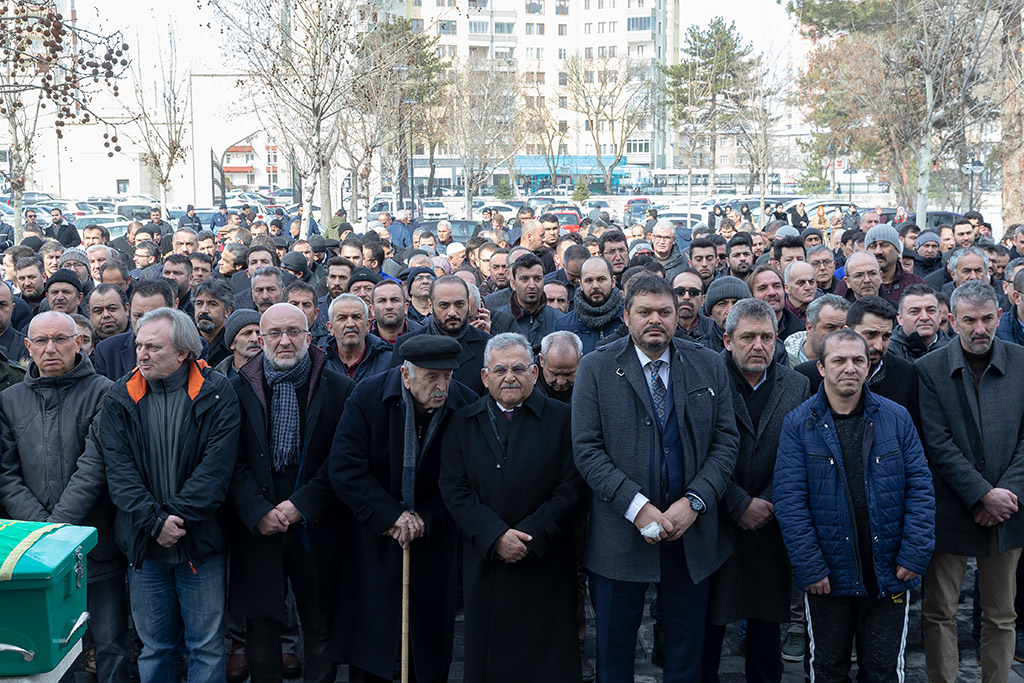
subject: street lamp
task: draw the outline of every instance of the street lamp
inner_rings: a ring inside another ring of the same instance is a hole
[[[410,201],[415,204],[413,161],[414,150],[413,131],[413,118],[410,112],[409,121],[409,156],[407,170],[407,178]],[[416,99],[408,98],[404,100],[404,104],[411,106],[417,104]]]

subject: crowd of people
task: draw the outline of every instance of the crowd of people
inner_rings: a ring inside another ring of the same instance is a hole
[[[959,665],[955,616],[968,559],[977,557],[976,640],[984,681],[1007,681],[1014,658],[1024,657],[1024,612],[1015,595],[1024,528],[1018,498],[1024,491],[1024,226],[1011,226],[1000,245],[977,214],[930,232],[868,212],[817,226],[780,211],[761,224],[718,212],[691,230],[656,218],[624,230],[600,213],[567,234],[555,216],[523,209],[513,223],[488,216],[464,244],[442,220],[433,232],[383,213],[360,235],[340,215],[322,226],[230,213],[209,230],[185,217],[173,228],[157,210],[113,241],[104,226],[47,225],[4,251],[0,311],[0,516],[95,526],[100,538],[88,561],[91,661],[100,682],[127,682],[132,668],[129,617],[142,647],[136,662],[142,681],[276,681],[302,673],[307,681],[334,681],[342,664],[353,682],[396,679],[403,649],[403,554],[409,556],[409,680],[448,680],[457,611],[465,610],[465,681],[631,681],[647,588],[656,587],[653,657],[669,682],[717,681],[726,625],[742,623],[747,681],[781,681],[784,660],[802,662],[815,681],[845,681],[855,660],[863,681],[903,681],[911,591],[919,585],[928,680],[955,682]],[[587,599],[595,613],[596,661],[585,650]]]

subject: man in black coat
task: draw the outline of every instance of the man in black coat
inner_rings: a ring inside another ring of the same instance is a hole
[[[324,353],[311,345],[307,317],[298,307],[283,303],[271,306],[261,318],[261,353],[248,362],[231,381],[239,397],[243,427],[229,496],[239,524],[231,538],[231,610],[246,619],[246,650],[252,682],[282,680],[281,636],[285,611],[285,583],[290,580],[304,636],[305,681],[333,683],[338,668],[328,657],[330,610],[339,557],[337,542],[341,526],[341,513],[327,475],[326,462],[332,436],[354,382],[326,367]]]
[[[401,349],[405,343],[422,335],[451,337],[460,343],[461,350],[457,358],[458,366],[452,378],[480,396],[485,392],[481,377],[484,349],[490,335],[477,329],[469,324],[470,295],[468,287],[464,281],[454,276],[443,276],[432,283],[429,294],[433,312],[432,316],[425,320],[424,328],[399,337],[396,341],[391,362],[392,367],[399,365],[403,360]]]
[[[889,351],[891,336],[897,320],[896,309],[886,300],[880,297],[862,297],[852,304],[847,314],[846,326],[864,338],[869,348],[869,372],[866,384],[870,390],[901,405],[908,410],[920,434],[921,430],[917,375],[913,365]],[[817,359],[797,365],[794,369],[809,379],[811,394],[816,393],[822,382],[822,377],[817,367]]]
[[[454,415],[445,434],[440,484],[445,503],[463,533],[466,636],[465,678],[466,682],[582,681],[577,649],[575,584],[577,561],[574,526],[586,489],[572,458],[569,407],[536,389],[538,371],[528,339],[516,332],[494,336],[487,344],[482,380],[490,393]]]
[[[452,413],[477,399],[476,394],[451,378],[464,348],[455,340],[439,333],[402,336],[403,365],[365,380],[352,392],[336,431],[329,458],[330,481],[336,494],[351,509],[355,519],[346,524],[340,540],[341,552],[353,561],[342,562],[330,651],[333,660],[350,665],[350,681],[391,681],[400,654],[403,547],[411,549],[410,666],[414,682],[447,681],[454,638],[456,555],[459,533],[443,503],[438,485],[442,438]]]
[[[733,553],[712,576],[702,673],[705,680],[717,680],[726,625],[744,618],[747,622],[746,672],[748,680],[780,680],[782,673],[780,645],[780,624],[789,620],[791,575],[787,552],[774,514],[772,481],[783,418],[809,395],[808,380],[784,365],[773,361],[776,336],[776,316],[769,304],[756,299],[741,299],[731,309],[726,319],[723,360],[728,370],[736,424],[740,437],[737,462],[720,504],[730,515],[723,528],[733,547]]]

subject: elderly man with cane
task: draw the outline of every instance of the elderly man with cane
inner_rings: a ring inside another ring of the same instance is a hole
[[[477,400],[474,393],[451,378],[462,348],[457,340],[441,335],[418,335],[407,339],[399,348],[404,364],[365,380],[352,392],[338,426],[329,458],[329,474],[334,491],[353,512],[341,540],[341,569],[330,653],[336,661],[350,665],[350,681],[371,683],[394,680],[400,646],[408,651],[408,680],[421,683],[447,680],[453,646],[456,591],[456,551],[459,533],[444,505],[438,486],[442,438],[452,412]],[[407,612],[402,605],[403,583],[408,587]],[[409,637],[402,643],[405,620]],[[403,572],[403,550],[407,560]]]

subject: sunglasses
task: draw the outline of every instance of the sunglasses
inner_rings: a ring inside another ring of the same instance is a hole
[[[687,295],[693,298],[703,295],[704,291],[698,288],[688,287],[676,287],[674,290],[677,296]]]

